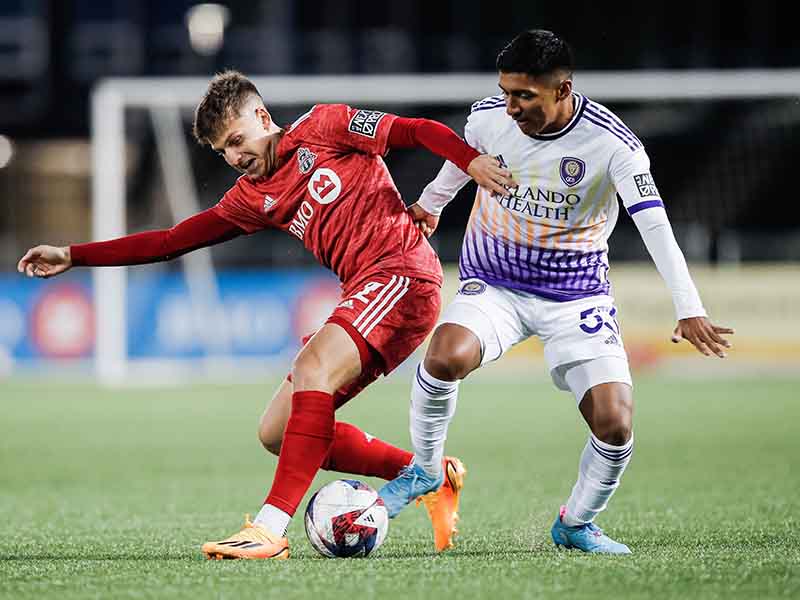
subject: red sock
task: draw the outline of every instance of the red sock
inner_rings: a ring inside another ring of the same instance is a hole
[[[291,414],[284,433],[276,474],[266,502],[292,516],[331,448],[334,437],[334,412],[333,395],[318,391],[301,391],[293,393]]]
[[[322,464],[321,468],[326,470],[359,475],[379,477],[386,480],[395,478],[400,470],[411,462],[413,454],[371,436],[351,424],[336,421],[333,443],[328,454]]]

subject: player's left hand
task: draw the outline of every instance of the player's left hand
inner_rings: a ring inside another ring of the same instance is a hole
[[[508,169],[502,167],[497,158],[487,155],[480,155],[472,160],[467,168],[467,174],[475,180],[478,185],[494,193],[504,196],[507,194],[507,187],[514,187],[516,184],[511,173]]]
[[[721,358],[726,356],[725,349],[731,348],[731,343],[720,335],[723,334],[733,335],[735,331],[731,328],[718,326],[711,323],[707,317],[691,317],[679,320],[671,339],[672,343],[679,343],[682,339],[686,339],[696,347],[698,351],[707,356],[714,354]]]

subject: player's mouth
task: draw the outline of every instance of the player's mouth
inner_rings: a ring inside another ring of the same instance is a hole
[[[516,118],[514,119],[519,128],[525,132],[526,132],[529,127],[529,122],[527,119],[521,118]]]
[[[256,158],[254,157],[240,165],[240,170],[244,173],[251,175],[251,168],[255,166]]]
[[[515,118],[514,120],[519,128],[524,134],[528,135],[532,135],[538,133],[538,129],[530,119],[524,118]]]

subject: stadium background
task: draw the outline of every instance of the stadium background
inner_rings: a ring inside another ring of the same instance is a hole
[[[202,6],[186,1],[0,0],[0,598],[362,597],[763,598],[800,596],[798,377],[800,362],[800,208],[794,187],[800,134],[800,94],[741,99],[607,102],[643,139],[677,236],[713,320],[737,328],[728,360],[709,359],[667,341],[675,321],[671,301],[629,218],[623,213],[611,241],[612,279],[636,382],[636,455],[601,525],[636,551],[627,559],[556,553],[547,533],[559,503],[569,494],[586,431],[569,396],[549,384],[537,342],[523,344],[492,369],[483,369],[462,386],[458,412],[449,432],[448,451],[463,457],[469,469],[456,550],[434,556],[427,522],[418,510],[392,521],[389,539],[374,561],[319,561],[303,538],[302,519],[294,519],[289,531],[294,558],[286,564],[204,563],[198,545],[236,530],[244,511],[256,512],[276,462],[257,444],[255,426],[264,405],[290,363],[300,335],[315,327],[337,297],[338,285],[291,238],[266,232],[211,249],[216,305],[199,309],[185,261],[130,268],[127,276],[126,353],[151,368],[110,387],[95,379],[98,310],[93,272],[79,269],[49,281],[26,279],[14,270],[19,257],[33,244],[81,241],[92,238],[92,182],[92,173],[90,93],[106,77],[189,76],[205,79],[225,66],[256,75],[486,74],[491,82],[495,54],[519,29],[553,28],[574,44],[577,56],[576,87],[588,72],[738,73],[745,81],[755,69],[797,82],[800,53],[795,24],[779,2],[667,2],[625,3],[451,0],[439,1],[255,0]],[[158,119],[134,108],[125,112],[127,230],[169,227],[175,219]],[[344,407],[338,416],[398,445],[407,446],[408,373],[401,370]],[[211,206],[236,177],[217,157],[192,143],[187,131],[191,110],[183,109],[181,141],[187,144],[197,207]],[[406,201],[410,203],[439,167],[439,158],[419,150],[392,153],[386,160]],[[474,188],[467,186],[447,212],[433,241],[449,269],[456,259]],[[468,103],[411,103],[376,107],[412,116],[435,117],[462,131]],[[287,123],[309,106],[277,106],[276,120]],[[457,281],[451,268],[444,296],[452,296]],[[338,475],[320,473],[312,489]]]
[[[646,11],[599,10],[593,3],[572,3],[568,10],[545,2],[508,2],[500,13],[485,2],[466,0],[435,3],[301,2],[274,0],[198,6],[189,2],[4,1],[0,7],[0,180],[4,195],[0,216],[0,372],[30,372],[46,361],[50,368],[91,374],[96,330],[90,274],[84,270],[51,282],[25,281],[14,272],[15,261],[35,243],[63,244],[91,239],[90,92],[100,79],[112,76],[205,76],[229,66],[253,75],[300,75],[491,72],[497,51],[520,28],[539,25],[561,32],[576,47],[578,90],[583,72],[664,70],[792,68],[800,62],[800,50],[775,4],[708,2],[676,10],[670,3],[652,3]],[[800,209],[791,185],[800,143],[800,107],[795,96],[757,99],[609,103],[644,140],[677,237],[699,280],[701,292],[716,319],[738,327],[736,359],[758,367],[796,365],[800,352],[794,333],[800,251]],[[313,329],[336,298],[336,287],[294,240],[268,231],[211,249],[212,263],[219,277],[220,300],[212,317],[194,309],[180,263],[131,269],[126,323],[129,358],[195,358],[222,353],[239,356],[259,374],[288,363],[301,334]],[[672,322],[670,301],[629,218],[622,214],[611,241],[612,279],[635,366],[654,366],[687,355],[663,342]],[[172,225],[154,130],[144,111],[126,111],[127,225],[129,232]],[[216,156],[193,144],[185,130],[199,209],[212,205],[236,177]],[[387,159],[400,190],[409,203],[436,172],[440,159],[423,151],[395,153]],[[455,264],[474,189],[470,184],[451,205],[433,241],[445,264]],[[462,131],[467,105],[415,104],[379,106],[406,115],[435,117]],[[275,108],[277,122],[289,122],[308,108],[305,104]],[[541,355],[536,344],[526,344],[521,352],[536,359]],[[188,130],[190,111],[184,110],[184,127]]]

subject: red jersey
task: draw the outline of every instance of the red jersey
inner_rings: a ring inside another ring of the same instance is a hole
[[[370,110],[361,110],[339,105],[317,105],[294,122],[286,131],[277,147],[278,169],[268,177],[255,179],[243,175],[214,208],[220,216],[249,233],[271,227],[280,229],[300,239],[321,264],[331,269],[340,279],[345,290],[357,285],[374,273],[386,271],[442,285],[442,272],[438,257],[413,222],[382,158],[387,153],[389,132],[396,115]]]

